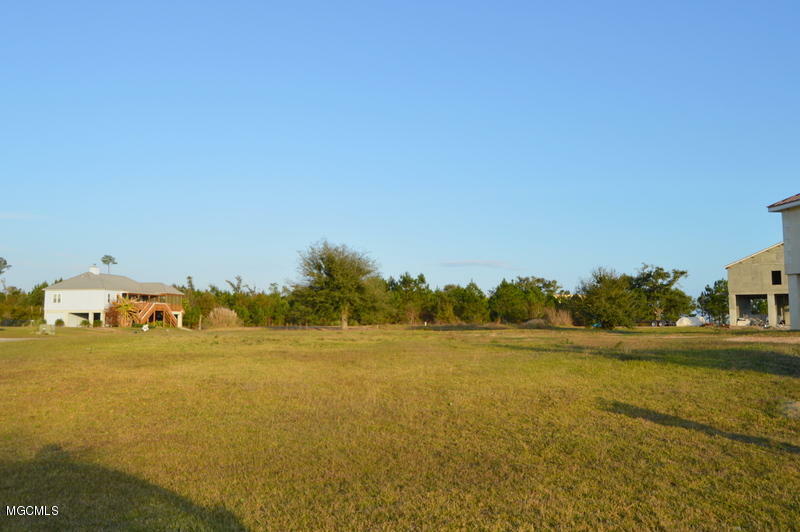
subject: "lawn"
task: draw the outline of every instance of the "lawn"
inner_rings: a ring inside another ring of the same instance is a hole
[[[581,330],[407,330],[403,329],[182,331],[58,330],[56,337],[36,337],[27,329],[5,328],[0,336],[37,339],[0,344],[0,528],[340,529],[533,529],[796,528],[800,520],[800,420],[788,414],[787,403],[800,400],[800,344],[771,342],[777,338],[800,339],[790,333],[751,333],[747,337],[705,329],[605,332]],[[6,517],[5,505],[57,505],[60,514],[49,517]]]

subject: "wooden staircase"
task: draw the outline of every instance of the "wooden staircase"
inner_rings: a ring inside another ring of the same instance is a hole
[[[137,304],[139,311],[133,321],[138,324],[142,324],[147,323],[152,315],[157,311],[162,311],[164,320],[176,328],[178,325],[177,320],[173,314],[172,310],[168,304],[160,302],[141,302]]]

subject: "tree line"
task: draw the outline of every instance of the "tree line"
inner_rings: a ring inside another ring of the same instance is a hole
[[[321,241],[301,252],[298,265],[299,281],[287,286],[272,284],[265,290],[250,286],[239,275],[222,286],[211,285],[204,289],[198,288],[190,276],[176,288],[183,292],[184,327],[201,327],[215,309],[226,308],[234,312],[239,323],[250,326],[359,325],[396,324],[419,325],[484,324],[488,323],[550,325],[577,325],[606,328],[629,327],[640,323],[673,322],[698,310],[717,323],[724,323],[727,318],[727,284],[723,279],[707,287],[696,301],[679,287],[679,282],[687,276],[687,271],[645,264],[633,274],[620,274],[605,268],[595,269],[572,293],[563,289],[557,281],[534,276],[521,276],[504,280],[486,293],[473,282],[431,287],[423,274],[403,273],[396,277],[382,278],[375,262],[365,254],[347,246]],[[46,283],[40,283],[28,292],[4,285],[0,298],[0,319],[7,323],[41,319]],[[117,261],[107,255],[102,262],[109,266]],[[11,266],[2,258],[0,274]]]

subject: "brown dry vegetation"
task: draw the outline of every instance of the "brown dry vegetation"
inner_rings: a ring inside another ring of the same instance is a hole
[[[203,323],[206,328],[213,329],[234,328],[241,327],[242,323],[235,312],[233,310],[223,307],[215,307],[209,314]]]

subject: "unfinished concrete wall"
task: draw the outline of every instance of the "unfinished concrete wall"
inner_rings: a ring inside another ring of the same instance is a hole
[[[788,324],[788,311],[781,303],[786,299],[776,296],[788,294],[789,289],[784,262],[784,244],[778,244],[727,266],[729,290],[729,308],[731,325],[735,325],[738,318],[745,315],[749,312],[747,305],[742,303],[747,299],[741,296],[766,296],[768,307],[768,319],[771,326],[777,326],[782,318]],[[779,272],[779,279],[773,279],[773,272]],[[773,280],[779,280],[780,284],[774,284]]]

